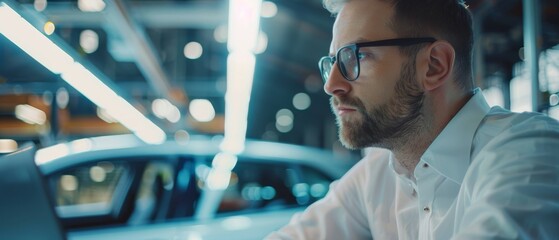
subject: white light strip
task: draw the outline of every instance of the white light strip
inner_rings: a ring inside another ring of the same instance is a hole
[[[52,72],[56,74],[63,72],[65,68],[73,63],[73,58],[71,57],[59,47],[19,15],[5,3],[0,3],[0,32],[7,38],[19,47],[33,58]]]
[[[250,53],[237,51],[229,54],[228,59],[228,69],[227,76],[228,82],[227,91],[225,97],[225,120],[224,137],[221,148],[224,151],[236,154],[240,153],[244,148],[244,144],[246,136],[247,122],[248,112],[251,92],[255,65],[255,55]]]
[[[212,167],[208,175],[206,180],[207,184],[210,189],[226,189],[230,181],[231,171],[237,163],[237,156],[235,155],[225,153],[221,153],[217,154],[214,158],[212,162]]]
[[[114,106],[114,101],[118,96],[115,92],[102,82],[93,74],[88,70],[81,64],[77,62],[74,62],[69,69],[61,74],[61,78],[89,99],[95,104],[100,107],[104,109],[108,109]]]
[[[251,52],[255,49],[259,31],[259,25],[262,1],[260,0],[230,0],[228,26],[228,50],[231,52],[238,51]]]
[[[81,64],[77,62],[59,47],[18,14],[5,3],[0,3],[0,33],[4,35],[11,41],[55,74],[61,74],[61,78],[66,81],[94,103],[101,108],[105,109],[110,115],[135,134],[146,143],[155,144],[161,143],[167,138],[164,132],[135,108],[106,85],[96,76]]]
[[[230,52],[227,65],[227,90],[225,98],[225,128],[224,137],[221,147],[222,151],[237,154],[243,151],[246,135],[248,111],[252,86],[255,64],[255,57],[253,52],[256,46],[259,30],[261,0],[230,0],[229,12],[228,47]]]
[[[62,144],[58,144],[37,150],[36,154],[35,155],[35,160],[36,164],[40,165],[58,158],[66,156],[70,154],[70,150],[68,146],[68,145],[61,143]]]
[[[211,190],[221,190],[227,188],[232,170],[237,162],[236,155],[242,152],[245,146],[248,111],[256,61],[254,54],[260,28],[260,8],[262,4],[262,0],[229,0],[229,32],[227,47],[229,50],[229,55],[227,58],[227,91],[225,94],[225,127],[223,141],[220,146],[222,153],[216,155],[213,161],[213,165],[207,179],[207,187]]]
[[[20,104],[15,107],[15,117],[29,124],[34,124],[43,125],[46,121],[46,115],[43,111],[32,106],[27,104]]]
[[[0,153],[8,153],[16,151],[18,149],[18,145],[16,141],[11,139],[0,139]]]

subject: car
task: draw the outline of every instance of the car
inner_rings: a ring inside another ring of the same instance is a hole
[[[342,176],[359,158],[353,153],[337,155],[330,151],[304,146],[254,140],[247,140],[244,151],[236,156],[229,174],[224,174],[225,185],[221,188],[210,188],[208,177],[216,168],[214,158],[220,154],[220,138],[192,135],[186,140],[171,140],[155,145],[145,144],[134,136],[127,134],[80,139],[37,150],[35,161],[44,176],[62,226],[67,232],[70,239],[262,239],[266,234],[286,224],[291,216],[325,195],[331,183]]]

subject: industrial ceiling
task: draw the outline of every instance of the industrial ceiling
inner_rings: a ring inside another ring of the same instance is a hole
[[[37,21],[51,21],[55,27],[53,35],[62,40],[65,47],[77,53],[86,64],[102,74],[109,85],[169,134],[182,130],[197,134],[223,134],[227,67],[227,45],[220,35],[227,25],[228,0],[163,0],[159,1],[125,0],[105,1],[101,11],[81,11],[78,1],[49,0],[45,1],[20,0],[11,2],[17,4],[17,11]],[[318,73],[317,60],[328,52],[334,18],[323,8],[320,0],[278,0],[273,2],[277,10],[274,16],[260,18],[260,30],[266,34],[267,44],[265,50],[257,55],[248,119],[247,137],[328,148],[336,147],[336,128],[328,104],[328,96],[322,92],[322,83]],[[39,64],[0,34],[0,134],[0,138],[13,138],[19,141],[31,140],[49,144],[57,141],[95,135],[123,133],[125,128],[99,119],[96,107],[68,84]],[[520,49],[523,45],[523,0],[471,0],[466,2],[476,17],[477,40],[480,44],[477,60],[476,83],[483,88],[494,84],[495,79],[505,87],[513,76],[514,65],[521,61]],[[559,2],[555,0],[541,0],[540,46],[543,51],[559,44]],[[48,128],[21,123],[14,116],[14,106],[18,104],[29,104],[45,111],[51,121]],[[175,123],[156,118],[151,110],[153,100],[167,99],[178,107],[182,115],[181,120]],[[209,122],[198,122],[189,117],[189,102],[195,99],[208,99],[215,109],[216,117]],[[97,36],[99,45],[92,51],[79,44],[85,30]],[[185,56],[185,47],[193,41],[204,49],[198,58],[191,59]],[[293,123],[286,128],[278,127],[278,116],[287,112]],[[294,105],[294,96],[308,96],[310,101],[308,108]],[[50,106],[66,96],[67,104],[54,111]]]

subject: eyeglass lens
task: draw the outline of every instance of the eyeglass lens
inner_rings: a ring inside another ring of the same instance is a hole
[[[358,59],[353,49],[349,47],[344,47],[339,50],[337,57],[336,55],[339,69],[342,74],[346,79],[351,81],[356,79],[359,74],[359,64]],[[323,80],[326,84],[333,66],[337,62],[330,57],[325,57],[321,59],[321,72]]]
[[[330,57],[323,57],[321,60],[321,66],[320,66],[323,82],[326,83],[326,82],[329,77],[331,69],[332,69],[333,61]]]
[[[357,78],[359,70],[358,65],[359,64],[354,50],[348,47],[345,47],[340,50],[338,54],[339,60],[339,66],[342,73],[346,79],[350,80],[354,80]]]

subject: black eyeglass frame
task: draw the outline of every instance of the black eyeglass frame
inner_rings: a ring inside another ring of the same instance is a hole
[[[432,43],[438,40],[431,37],[422,37],[420,38],[398,38],[381,40],[366,42],[362,42],[350,44],[342,47],[337,51],[335,56],[325,56],[320,59],[318,64],[324,83],[327,83],[328,78],[324,76],[324,61],[330,61],[331,65],[335,63],[338,65],[338,68],[343,77],[348,81],[354,81],[359,77],[360,73],[360,62],[358,58],[356,62],[357,66],[357,72],[355,78],[351,79],[349,78],[342,68],[341,63],[337,60],[342,49],[349,48],[352,50],[357,58],[359,57],[359,49],[363,47],[393,46],[405,46],[423,43]]]

